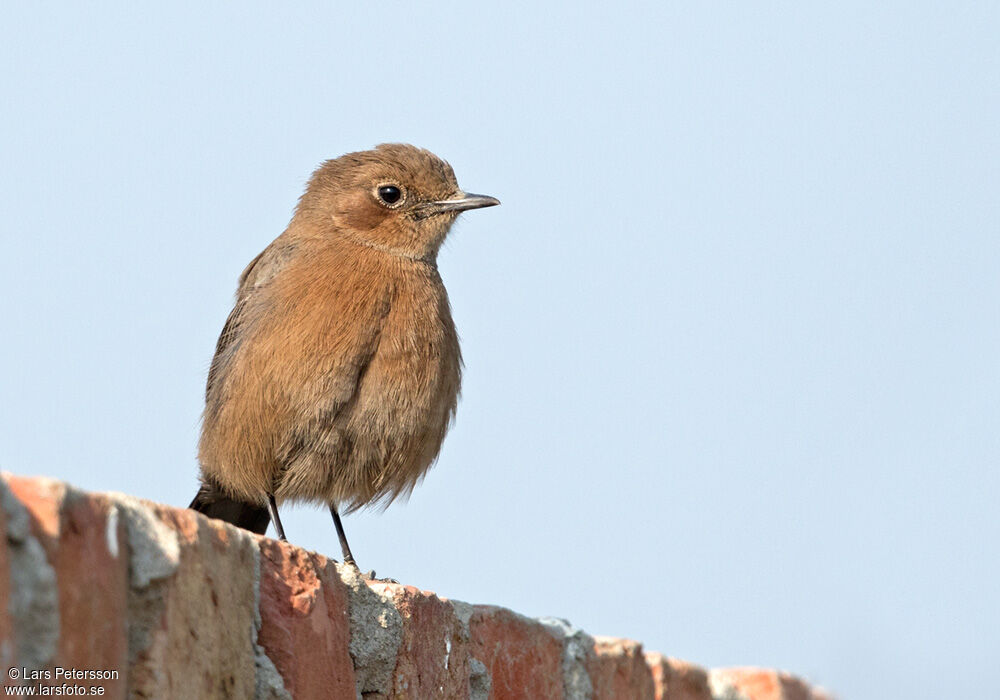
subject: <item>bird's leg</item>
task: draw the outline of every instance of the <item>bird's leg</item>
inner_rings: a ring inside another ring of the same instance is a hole
[[[344,563],[357,567],[357,565],[352,554],[345,534],[337,508],[335,504],[330,504],[330,511],[335,525],[342,550]]]
[[[274,495],[272,494],[268,494],[268,504],[267,506],[269,515],[279,540],[283,541],[287,541],[280,519],[277,508]]]

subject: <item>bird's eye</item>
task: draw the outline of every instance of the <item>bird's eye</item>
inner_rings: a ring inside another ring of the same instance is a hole
[[[402,193],[400,189],[393,185],[383,185],[378,188],[378,196],[383,202],[390,205],[395,204],[400,200]]]

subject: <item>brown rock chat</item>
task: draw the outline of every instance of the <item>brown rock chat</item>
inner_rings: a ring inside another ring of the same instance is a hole
[[[450,165],[426,150],[403,144],[384,144],[370,151],[351,153],[326,162],[314,172],[286,230],[249,264],[240,277],[235,304],[222,330],[208,376],[199,455],[202,484],[190,508],[263,535],[271,521],[279,538],[286,539],[276,505],[285,501],[320,502],[330,507],[346,563],[354,563],[338,514],[373,504],[386,505],[409,494],[434,462],[456,409],[463,364],[448,298],[436,264],[437,252],[461,211],[498,205],[496,198],[462,192]]]

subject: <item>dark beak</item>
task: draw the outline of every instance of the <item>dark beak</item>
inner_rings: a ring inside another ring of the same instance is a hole
[[[457,212],[500,205],[500,201],[493,197],[485,195],[466,193],[462,192],[457,198],[430,202],[419,205],[420,212],[428,216],[448,212]]]

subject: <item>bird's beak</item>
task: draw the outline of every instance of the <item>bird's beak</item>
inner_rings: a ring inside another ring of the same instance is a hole
[[[425,215],[431,215],[454,211],[457,212],[499,205],[500,201],[493,197],[485,195],[467,193],[461,192],[457,198],[445,200],[426,202],[419,207]]]

